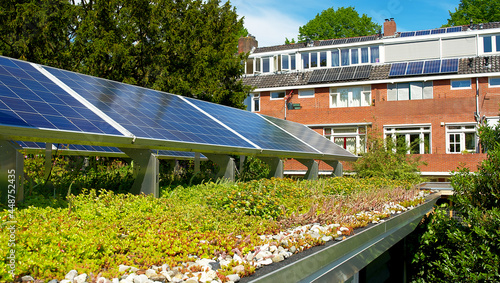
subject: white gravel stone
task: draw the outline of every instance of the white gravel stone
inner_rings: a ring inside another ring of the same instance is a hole
[[[72,270],[70,271],[65,275],[65,279],[70,280],[72,282],[74,278],[78,275],[78,272],[76,270]]]
[[[119,271],[120,273],[125,272],[131,268],[130,266],[124,265],[119,265]]]
[[[148,269],[147,271],[146,269],[145,275],[149,278],[150,278],[157,275],[157,272],[156,271],[152,269]]]
[[[74,283],[82,283],[86,282],[87,278],[88,277],[86,273],[84,273],[82,274],[77,276],[73,279]]]
[[[239,275],[237,274],[229,274],[231,275],[227,275],[227,277],[230,281],[237,282],[241,279]]]

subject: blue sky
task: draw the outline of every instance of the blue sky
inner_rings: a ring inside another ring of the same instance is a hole
[[[251,35],[255,35],[260,47],[284,44],[286,38],[297,38],[299,27],[304,25],[322,11],[331,7],[335,8],[353,6],[360,15],[365,14],[371,17],[373,21],[382,25],[386,18],[394,18],[396,22],[398,31],[411,31],[438,28],[447,23],[449,16],[449,10],[454,11],[461,0],[388,0],[384,1],[364,0],[339,1],[325,0],[231,0],[230,3],[235,7],[238,14],[244,16],[245,26]]]

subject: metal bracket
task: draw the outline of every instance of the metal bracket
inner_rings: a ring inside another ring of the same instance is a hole
[[[318,178],[319,170],[319,166],[317,162],[315,160],[311,159],[295,159],[299,162],[308,168],[308,170],[306,173],[304,177],[304,179],[313,180],[317,180]]]
[[[138,194],[143,193],[147,195],[152,194],[156,197],[159,197],[159,161],[157,157],[148,149],[139,149],[121,148],[119,149],[133,159],[138,166],[137,172],[135,167],[133,172],[136,172],[136,178],[130,192],[134,194]]]

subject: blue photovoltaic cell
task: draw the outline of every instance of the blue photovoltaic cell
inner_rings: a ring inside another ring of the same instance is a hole
[[[58,86],[56,85],[27,62],[7,58],[0,56],[0,124],[4,125],[26,127],[51,129],[56,130],[115,135],[123,135],[109,124],[88,109]]]
[[[180,97],[175,95],[89,76],[53,68],[45,67],[48,71],[71,88],[88,101],[134,135],[141,138],[214,145],[250,148],[254,147],[233,133],[183,101]]]
[[[189,99],[189,101],[212,116],[228,126],[263,149],[268,150],[277,150],[293,152],[299,152],[318,153],[312,148],[303,143],[284,131],[276,127],[266,120],[254,113],[207,102],[193,99]]]
[[[415,31],[410,31],[412,32],[402,32],[400,35],[400,37],[410,37],[415,36]]]
[[[428,35],[432,32],[429,30],[423,30],[419,31],[416,31],[416,36]]]
[[[422,74],[423,71],[424,61],[420,61],[416,62],[412,62],[408,63],[408,66],[406,71],[406,75],[415,75]]]
[[[457,72],[458,70],[458,59],[444,59],[446,60],[442,60],[441,69],[440,73],[444,73]]]
[[[462,31],[462,27],[460,26],[456,27],[448,27],[446,30],[447,33],[460,32]]]
[[[433,60],[429,61],[425,61],[424,66],[423,74],[428,74],[439,73],[441,68],[441,60]]]
[[[393,63],[390,70],[389,76],[404,76],[406,73],[407,63]]]
[[[431,32],[431,34],[437,34],[446,33],[446,28],[440,28],[438,29],[433,29]]]

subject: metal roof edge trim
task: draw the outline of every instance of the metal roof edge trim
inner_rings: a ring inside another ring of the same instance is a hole
[[[425,203],[411,210],[405,212],[367,229],[342,241],[332,245],[308,256],[254,280],[249,282],[269,283],[282,282],[342,282],[348,279],[358,272],[376,258],[413,231],[420,221],[422,217],[432,209],[437,200],[441,195],[439,192],[429,196]]]

